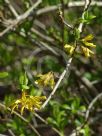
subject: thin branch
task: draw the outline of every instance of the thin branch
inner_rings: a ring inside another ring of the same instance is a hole
[[[61,8],[61,4],[56,5],[52,6],[51,6],[40,9],[36,12],[36,14],[37,16],[47,13],[55,11],[59,9],[60,6]],[[68,4],[64,4],[65,9],[71,8],[74,7],[80,7],[85,5],[85,2],[83,1],[74,1],[72,2],[68,2]],[[101,7],[102,6],[102,2],[100,1],[92,1],[90,5],[93,6],[97,5],[97,6]]]
[[[40,32],[36,29],[32,27],[31,29],[31,33],[32,32],[40,37],[48,42],[50,42],[52,45],[54,43],[54,39],[49,37],[50,36],[45,35],[41,32]]]
[[[52,97],[55,93],[59,86],[61,82],[65,76],[68,71],[68,75],[70,71],[69,72],[69,67],[70,67],[72,60],[72,56],[68,61],[67,65],[65,69],[60,76],[59,79],[56,84],[53,90],[47,99],[42,106],[43,109],[48,103]]]
[[[26,19],[31,13],[42,1],[43,0],[38,0],[37,2],[33,4],[33,6],[28,9],[24,14],[19,16],[18,18],[20,21]]]
[[[102,93],[101,93],[97,95],[92,101],[89,105],[85,115],[85,122],[79,127],[75,130],[74,130],[70,136],[76,136],[76,132],[79,132],[86,124],[88,120],[90,112],[95,103],[102,97]]]
[[[85,122],[80,126],[77,129],[73,130],[72,134],[70,134],[70,136],[77,136],[77,134],[86,124],[87,123],[87,120],[85,119]],[[85,0],[85,5],[84,5],[84,9],[82,14],[82,19],[84,16],[85,11],[87,11],[91,3],[91,0]],[[83,31],[83,25],[84,25],[84,23],[80,23],[78,28],[80,33]],[[82,81],[84,81],[85,84],[87,83],[85,79],[82,79]],[[79,73],[77,73],[79,75]],[[95,91],[97,91],[95,90]],[[88,82],[89,83],[89,82]],[[88,84],[89,85],[89,84]],[[92,86],[91,86],[92,87]]]
[[[55,128],[49,125],[47,121],[40,116],[36,113],[33,114],[40,120],[47,125],[48,125],[58,134],[61,135],[59,131]]]
[[[88,120],[90,112],[94,104],[102,97],[102,93],[101,93],[97,95],[92,101],[89,105],[85,116],[85,119]]]
[[[68,28],[73,29],[73,26],[72,26],[66,22],[64,18],[62,13],[64,12],[60,11],[60,15],[59,15],[64,25],[65,24]]]
[[[84,14],[86,10],[87,11],[91,3],[91,0],[85,0],[85,4],[83,13],[82,14],[82,20],[84,18]],[[84,23],[80,23],[80,24],[78,28],[81,33],[82,31],[82,30]]]
[[[65,27],[63,21],[62,23],[62,27],[61,25],[62,33],[61,31],[62,35],[61,33],[62,37],[62,46],[64,46],[64,29]],[[62,7],[61,5],[62,9],[61,8],[62,11],[62,16],[64,19],[64,0],[60,0]]]
[[[11,11],[16,18],[19,16],[18,14],[12,5],[9,0],[4,0],[4,1],[8,6]]]
[[[68,61],[65,69],[60,76],[59,79],[56,84],[53,90],[47,99],[42,106],[43,109],[48,103],[55,93],[59,86],[66,74],[68,72],[69,75],[68,76],[70,75],[70,69],[68,68],[70,68],[73,57],[75,51],[77,46],[77,44],[75,41],[75,49],[72,55],[72,56]],[[90,2],[91,1],[89,1],[85,3],[84,12],[83,10],[82,17],[84,13],[89,7],[90,3]],[[83,25],[84,24],[80,23],[78,28],[81,33],[82,31],[82,29]],[[88,4],[88,2],[89,2],[89,3]]]
[[[17,17],[17,19],[13,20],[12,21],[11,25],[8,26],[5,30],[0,33],[0,37],[1,37],[6,33],[12,29],[14,28],[12,27],[14,27],[19,23],[27,18],[31,13],[42,1],[43,0],[38,0],[37,2],[33,4],[33,6],[28,9],[25,13]]]
[[[11,129],[8,129],[8,133],[9,132],[11,136],[16,136]]]
[[[92,96],[96,96],[98,93],[97,89],[96,89],[90,81],[86,78],[81,76],[80,72],[75,68],[74,67],[70,69],[74,72],[74,73],[79,79],[85,87],[89,90],[90,90],[90,91],[92,94]]]

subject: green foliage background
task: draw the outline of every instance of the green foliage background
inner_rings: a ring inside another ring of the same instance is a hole
[[[26,71],[28,78],[29,90],[26,90],[32,95],[39,95],[37,96],[45,95],[48,97],[52,90],[49,88],[42,88],[36,85],[34,82],[38,73],[46,73],[53,70],[55,77],[55,82],[57,81],[61,72],[65,69],[66,63],[69,58],[69,55],[65,53],[63,46],[68,43],[73,41],[73,35],[71,30],[64,26],[59,16],[59,9],[50,12],[42,13],[40,12],[42,8],[50,7],[55,6],[64,2],[64,15],[65,21],[74,26],[78,26],[81,21],[85,23],[84,30],[81,37],[83,37],[89,34],[93,34],[95,38],[94,37],[94,42],[96,45],[95,55],[91,58],[86,59],[84,56],[76,55],[73,61],[69,79],[66,74],[66,76],[55,94],[45,109],[37,112],[47,123],[47,124],[38,119],[34,114],[27,111],[23,115],[38,131],[42,136],[54,136],[58,135],[62,136],[67,136],[71,134],[72,130],[78,127],[85,122],[85,112],[88,106],[94,97],[98,94],[102,92],[101,88],[102,86],[102,43],[102,7],[96,5],[89,7],[89,15],[86,19],[86,22],[81,19],[81,15],[83,11],[83,7],[65,7],[69,0],[43,0],[41,4],[31,14],[28,18],[21,23],[17,25],[15,29],[11,30],[0,38],[0,103],[5,105],[10,106],[12,102],[16,99],[20,97],[21,91],[19,85],[19,79],[20,75]],[[0,106],[0,133],[10,136],[10,129],[16,136],[34,136],[36,135],[27,124],[14,114],[12,114],[6,109]],[[90,114],[89,121],[80,131],[80,135],[89,136],[98,136],[102,135],[102,102],[98,101],[95,106],[92,110]],[[4,0],[0,0],[0,33],[7,27],[7,22],[15,18],[8,7]],[[30,0],[25,0],[17,1],[9,0],[14,7],[18,14],[22,14],[36,1]],[[85,84],[82,79],[84,78],[89,84]],[[58,129],[58,134],[52,128]],[[40,13],[41,14],[37,16],[36,13]],[[96,94],[93,89],[95,87]],[[90,83],[92,87],[89,87]],[[73,2],[72,0],[68,2]]]

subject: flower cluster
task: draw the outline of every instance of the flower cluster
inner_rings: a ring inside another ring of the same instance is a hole
[[[20,99],[15,100],[15,101],[10,107],[12,111],[12,113],[15,109],[19,110],[19,108],[22,115],[25,109],[26,109],[30,111],[32,111],[37,110],[41,108],[42,102],[43,101],[46,99],[46,96],[36,96],[28,95],[26,92],[27,89],[29,89],[28,80],[26,73],[25,74],[21,74],[19,80],[20,88],[22,91],[22,95]]]
[[[71,56],[73,54],[75,47],[73,45],[65,44],[64,49],[65,47],[66,52],[70,54]]]
[[[46,74],[40,74],[37,76],[38,78],[35,82],[35,84],[37,84],[41,86],[46,87],[48,86],[52,88],[53,89],[55,84],[54,80],[54,76],[53,72],[49,72]]]
[[[78,41],[80,42],[79,45],[80,43],[80,48],[76,48],[78,49],[80,49],[81,53],[86,57],[89,57],[94,54],[93,50],[92,52],[90,48],[94,48],[97,46],[95,45],[91,42],[89,42],[93,39],[93,35],[91,34],[90,34],[89,35]],[[71,55],[72,55],[74,51],[77,52],[77,50],[75,50],[75,47],[77,46],[73,45],[65,44],[64,48],[66,52],[70,54]]]
[[[92,43],[88,41],[91,41],[93,38],[93,34],[92,36],[91,34],[87,36],[81,40],[83,45],[85,46],[81,46],[82,51],[85,56],[85,57],[89,57],[95,53],[88,48],[90,47],[95,48],[97,46]]]
[[[40,109],[42,104],[42,101],[46,99],[46,97],[44,96],[36,96],[26,95],[25,91],[22,92],[22,97],[14,102],[11,107],[12,111],[12,113],[15,109],[16,107],[16,109],[20,108],[21,110],[20,109],[21,115],[22,115],[25,109],[30,110],[28,111],[32,111]]]

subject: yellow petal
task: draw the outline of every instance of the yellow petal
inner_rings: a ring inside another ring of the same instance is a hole
[[[67,49],[71,48],[72,46],[68,44],[65,44],[64,48]]]
[[[21,103],[21,100],[19,99],[15,101],[15,104],[17,104]]]
[[[49,87],[53,88],[55,83],[54,80],[54,76],[53,72],[49,72],[46,74],[44,74],[38,77],[40,78],[36,80],[35,83],[35,84],[45,87],[49,86]]]
[[[70,54],[72,54],[75,48],[73,47],[71,47],[70,52],[69,50]]]
[[[87,35],[84,39],[83,37],[82,41],[89,41],[93,39],[95,37],[91,34]]]
[[[18,105],[16,104],[12,107],[11,111],[11,115],[13,113],[16,107],[18,107]]]
[[[93,44],[94,43],[84,42],[85,45],[91,47],[95,48],[97,46]]]
[[[85,56],[85,57],[89,57],[95,53],[86,47],[82,46],[81,47],[82,51]]]
[[[74,47],[70,45],[66,44],[64,47],[66,51],[67,52],[71,55],[73,52],[75,48],[76,47]]]
[[[21,115],[23,115],[24,110],[25,106],[22,106],[21,111]]]
[[[16,100],[14,104],[13,104],[11,108],[12,109],[12,113],[16,107],[17,109],[19,105],[19,109],[21,107],[20,111],[21,113],[22,116],[25,108],[26,109],[30,111],[33,111],[35,109],[40,109],[41,105],[42,105],[42,101],[46,99],[46,97],[44,96],[34,96],[26,95],[25,91],[24,93],[23,91],[22,94],[21,99]]]

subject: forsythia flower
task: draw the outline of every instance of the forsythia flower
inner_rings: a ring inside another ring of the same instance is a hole
[[[35,81],[35,85],[36,84],[46,87],[47,86],[49,86],[53,89],[55,84],[54,80],[54,76],[53,72],[50,72],[46,74],[41,75],[43,74],[41,74],[36,77],[39,77],[39,79]]]
[[[85,57],[89,57],[95,53],[86,47],[82,46],[81,47],[83,54],[84,52]]]
[[[91,34],[87,36],[81,40],[85,46],[91,47],[95,48],[97,46],[95,45],[94,44],[89,42],[90,41],[93,39],[93,35]]]
[[[71,55],[73,52],[75,48],[75,47],[72,46],[68,44],[65,44],[64,49],[65,47],[66,52],[67,52]]]
[[[81,40],[86,41],[90,41],[95,37],[91,34],[88,35],[84,38]]]
[[[84,45],[85,46],[81,46],[82,51],[85,56],[88,57],[89,57],[95,53],[88,48],[89,47],[95,48],[97,46],[92,43],[88,41],[91,41],[93,39],[93,35],[91,34],[87,36],[81,40]]]
[[[21,108],[21,116],[23,113],[25,108],[26,109],[32,111],[36,110],[41,108],[42,102],[42,101],[46,99],[46,96],[34,96],[26,95],[26,94],[23,90],[22,95],[22,97],[14,102],[12,105],[12,113],[15,109],[16,107],[16,109]]]

